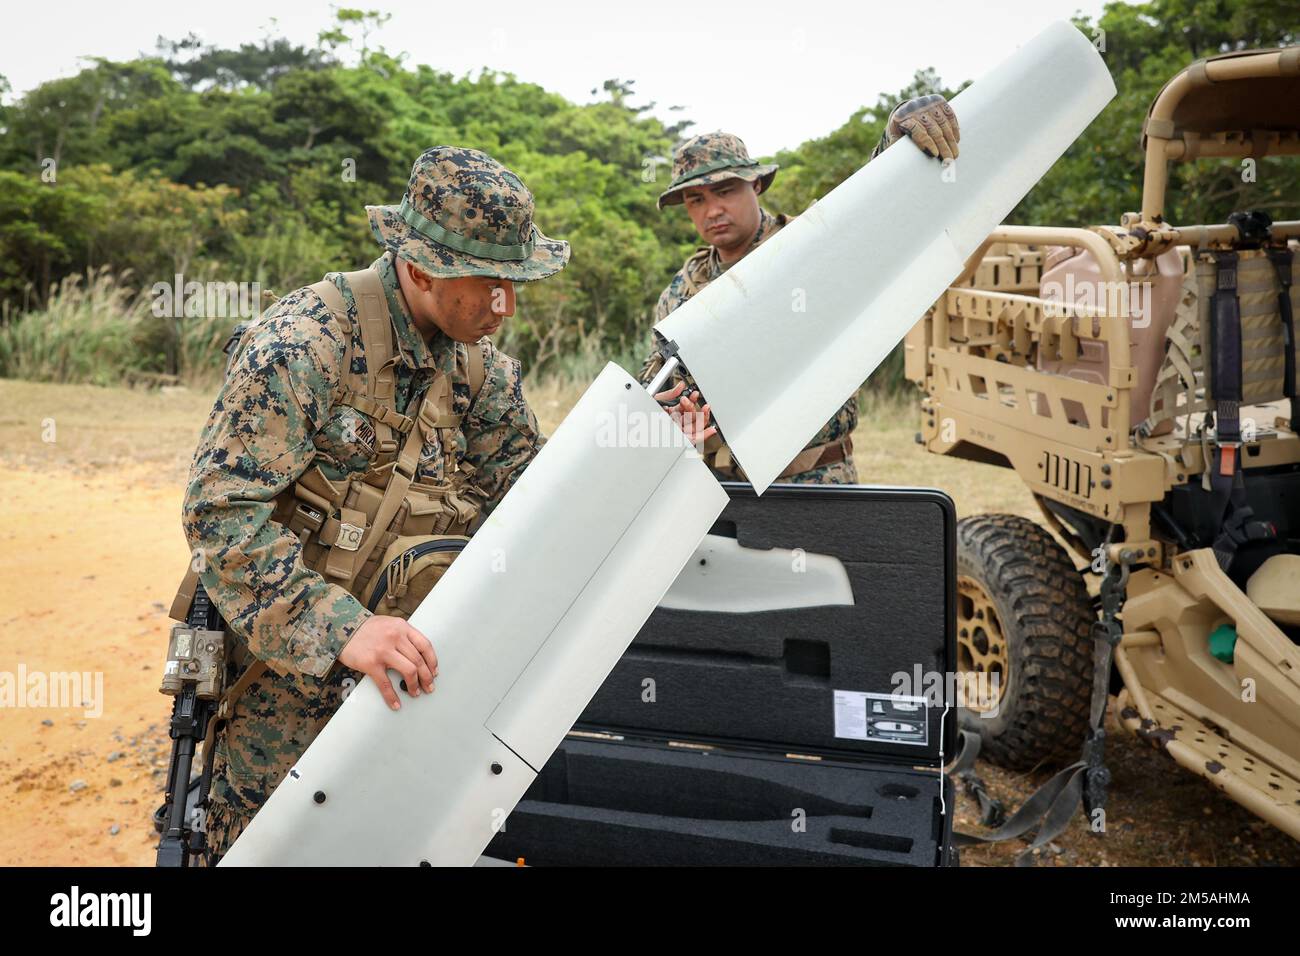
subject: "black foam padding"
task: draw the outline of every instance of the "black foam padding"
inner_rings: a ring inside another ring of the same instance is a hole
[[[952,784],[936,774],[876,765],[832,763],[709,751],[675,749],[667,746],[569,738],[562,744],[485,851],[490,856],[537,865],[944,865],[949,859],[941,850],[951,836],[940,804],[952,805]]]
[[[796,549],[830,555],[845,564],[855,604],[737,614],[656,609],[583,713],[577,727],[672,739],[696,739],[801,753],[870,755],[915,764],[940,765],[940,739],[948,756],[955,751],[956,708],[944,717],[941,695],[928,710],[927,746],[835,737],[833,691],[842,690],[886,694],[898,692],[897,673],[944,676],[950,669],[954,646],[954,512],[950,498],[938,491],[847,486],[774,486],[759,499],[747,485],[727,485],[732,498],[713,532],[735,536],[743,547]],[[647,679],[653,681],[653,702],[646,699]]]

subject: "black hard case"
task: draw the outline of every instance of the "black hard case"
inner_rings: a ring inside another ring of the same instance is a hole
[[[897,674],[947,675],[955,662],[955,515],[951,499],[935,490],[823,485],[779,485],[757,498],[747,484],[725,484],[732,499],[713,529],[751,549],[781,548],[835,556],[848,572],[854,604],[740,613],[656,609],[486,851],[488,856],[535,865],[868,865],[943,866],[957,863],[951,844],[953,789],[941,768],[954,752],[958,717],[945,692],[931,689],[924,744],[835,736],[834,691],[890,694],[898,690]]]

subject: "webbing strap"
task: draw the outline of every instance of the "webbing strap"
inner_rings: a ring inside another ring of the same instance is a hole
[[[983,781],[975,771],[974,766],[982,745],[982,738],[975,732],[959,727],[957,756],[945,771],[949,776],[956,776],[967,793],[975,798],[980,808],[982,825],[995,829],[1005,824],[1005,809],[1000,801],[993,797],[988,791]]]
[[[357,574],[365,567],[367,560],[388,529],[411,485],[417,470],[424,437],[422,428],[412,428],[403,440],[398,457],[372,522],[366,529],[359,546],[351,556],[351,574],[342,584],[347,590],[352,591]]]
[[[255,658],[245,669],[236,683],[226,690],[222,697],[214,719],[209,720],[204,739],[204,751],[205,762],[211,760],[217,729],[229,720],[236,704],[250,685],[264,674],[269,669],[265,661]]]
[[[339,394],[343,394],[348,391],[359,391],[364,394],[366,390],[364,378],[352,374],[352,328],[349,320],[347,306],[336,283],[323,279],[308,288],[322,300],[326,307],[340,324],[345,343],[345,358],[340,379]]]
[[[1233,477],[1229,495],[1231,509],[1222,524],[1220,532],[1212,544],[1212,550],[1222,570],[1226,573],[1231,567],[1238,549],[1243,544],[1274,539],[1277,534],[1276,527],[1271,523],[1254,519],[1253,509],[1248,505],[1243,475],[1239,470]]]
[[[250,684],[257,680],[267,671],[268,667],[265,661],[255,658],[246,668],[234,685],[223,695],[222,704],[218,716],[227,720],[233,710],[234,703],[240,699]]]
[[[348,389],[343,395],[339,403],[355,408],[388,426],[399,433],[404,435],[410,431],[415,420],[408,416],[398,413],[390,407],[383,405],[368,397]]]
[[[470,402],[471,408],[477,399],[484,385],[486,377],[485,361],[482,350],[477,342],[468,346],[468,377],[471,397]]]
[[[980,735],[974,732],[959,727],[958,731],[957,752],[955,758],[946,768],[946,772],[950,774],[962,773],[973,768],[976,760],[982,748],[982,739]]]
[[[394,365],[397,353],[394,330],[381,280],[375,269],[365,269],[343,274],[351,287],[356,302],[366,359],[368,383],[367,396],[382,401],[392,402],[395,396],[396,376]]]
[[[405,435],[411,428],[411,420],[391,407],[395,399],[397,354],[395,336],[381,280],[375,269],[365,269],[341,274],[353,293],[365,357],[366,371],[363,375],[352,370],[352,340],[347,308],[341,292],[334,282],[323,280],[310,287],[338,319],[343,328],[347,344],[337,404],[350,406],[372,417],[376,423],[376,448],[391,447],[392,430]]]
[[[953,842],[957,847],[999,842],[1018,838],[1037,826],[1035,838],[1027,849],[1016,858],[1015,866],[1031,865],[1033,851],[1047,844],[1067,828],[1082,800],[1083,785],[1087,766],[1082,760],[1062,769],[1030,796],[1005,824],[988,834],[982,835],[953,831]]]
[[[1236,251],[1215,251],[1216,279],[1210,314],[1211,326],[1211,392],[1216,402],[1216,439],[1219,445],[1240,443],[1240,405],[1242,398],[1242,356],[1240,306],[1237,290],[1237,273],[1238,257]]]
[[[1239,546],[1247,541],[1268,539],[1276,533],[1272,526],[1254,519],[1245,488],[1241,457],[1240,405],[1242,398],[1242,351],[1240,305],[1237,286],[1238,257],[1235,251],[1214,252],[1216,267],[1215,290],[1211,305],[1211,392],[1215,400],[1216,418],[1216,446],[1213,465],[1206,475],[1211,493],[1210,506],[1218,532],[1212,546],[1217,561],[1225,572],[1229,570]],[[1286,296],[1289,311],[1289,289]]]

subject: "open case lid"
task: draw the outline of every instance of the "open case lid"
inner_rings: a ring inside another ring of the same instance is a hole
[[[947,494],[929,489],[823,485],[774,485],[759,499],[747,484],[724,483],[732,499],[710,533],[585,710],[574,730],[753,749],[768,753],[939,767],[955,753],[957,715],[951,675],[955,661],[955,509]]]

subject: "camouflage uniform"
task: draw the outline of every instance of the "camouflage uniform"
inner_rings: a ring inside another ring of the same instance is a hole
[[[376,456],[373,421],[363,413],[338,401],[346,345],[323,300],[308,288],[281,299],[247,334],[200,438],[189,478],[182,517],[186,536],[204,568],[200,580],[229,625],[235,661],[263,660],[269,668],[240,699],[216,746],[207,828],[207,863],[219,859],[329,719],[361,675],[335,663],[344,645],[371,614],[352,594],[303,565],[299,538],[271,518],[275,499],[311,466],[319,466],[330,480],[365,472]],[[568,245],[545,238],[531,224],[532,198],[519,180],[480,152],[440,147],[418,159],[402,207],[370,207],[372,229],[388,251],[371,265],[379,276],[396,334],[395,410],[414,415],[437,370],[451,380],[453,411],[462,418],[454,449],[444,449],[432,433],[422,448],[417,481],[442,478],[451,462],[467,462],[488,512],[500,501],[544,442],[522,392],[520,365],[485,339],[469,347],[438,332],[427,342],[415,327],[398,282],[397,259],[406,259],[432,275],[493,275],[525,281],[554,273],[568,261]],[[366,355],[351,289],[338,273],[327,275],[342,292],[352,331],[352,370],[364,375]],[[486,372],[481,392],[471,404],[468,348],[481,348]]]
[[[731,134],[709,133],[692,138],[678,150],[674,159],[674,178],[668,190],[659,197],[658,208],[681,203],[683,189],[737,178],[750,182],[760,180],[760,193],[770,185],[777,169],[776,164],[757,164],[751,160],[742,141]],[[857,395],[856,391],[808,444],[806,448],[844,442],[846,451],[844,459],[778,479],[790,483],[857,483],[857,474],[849,451],[849,439],[857,423]],[[699,247],[674,276],[656,304],[654,318],[656,324],[728,269],[715,246]],[[731,480],[743,478],[743,471],[731,464],[730,454],[721,438],[715,437],[706,441],[703,451],[705,460],[718,477]],[[746,255],[790,221],[790,216],[772,214],[760,207],[760,222]],[[663,357],[653,350],[645,361],[638,376],[647,385],[663,365]],[[688,391],[696,388],[695,382],[682,372],[675,372],[667,387],[673,387],[684,378],[688,381]]]

